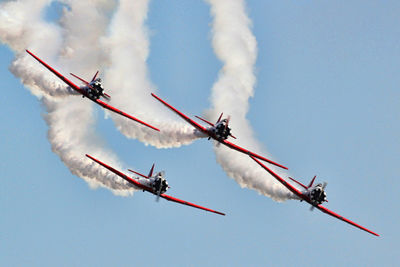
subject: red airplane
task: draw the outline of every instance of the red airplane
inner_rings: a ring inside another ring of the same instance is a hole
[[[376,236],[380,235],[376,233],[343,217],[340,215],[335,213],[321,205],[324,202],[328,202],[326,199],[326,194],[324,190],[327,184],[326,183],[322,184],[313,185],[314,179],[315,181],[316,176],[312,179],[310,183],[306,186],[292,178],[289,177],[290,179],[305,189],[303,190],[299,190],[287,182],[266,166],[262,162],[251,156],[249,156],[267,171],[276,179],[300,199],[300,201],[305,201],[312,205],[311,210],[315,207],[325,213],[343,221],[356,227],[367,232]]]
[[[148,175],[147,176],[137,172],[129,169],[132,172],[142,177],[132,178],[106,164],[91,156],[86,153],[86,156],[101,165],[114,173],[143,191],[147,191],[157,196],[157,202],[160,197],[165,199],[171,201],[185,205],[211,212],[221,215],[226,215],[224,213],[203,207],[165,194],[166,191],[170,188],[165,178],[164,177],[166,172],[162,171],[157,173],[158,174],[153,175],[154,163]]]
[[[101,79],[99,78],[96,79],[98,72],[98,70],[90,82],[86,81],[83,79],[71,73],[71,75],[83,82],[86,86],[80,87],[78,86],[62,75],[50,66],[28,50],[25,51],[28,53],[43,65],[49,70],[62,80],[69,86],[75,90],[83,96],[81,97],[86,97],[98,104],[104,108],[114,112],[135,121],[140,123],[156,131],[160,131],[159,129],[148,124],[110,105],[100,100],[100,97],[102,97],[106,100],[109,101],[111,97],[108,94],[104,93],[104,89],[101,84]]]
[[[284,169],[288,169],[288,168],[259,155],[248,150],[238,146],[226,140],[230,136],[236,139],[231,133],[231,129],[228,126],[230,118],[229,117],[225,119],[221,120],[223,114],[222,112],[216,123],[216,125],[200,117],[196,116],[195,117],[212,126],[207,128],[199,124],[157,96],[153,92],[151,95],[158,100],[167,107],[176,113],[194,127],[201,133],[204,134],[204,137],[208,137],[208,139],[212,138],[220,143],[225,145],[230,148],[249,155]]]

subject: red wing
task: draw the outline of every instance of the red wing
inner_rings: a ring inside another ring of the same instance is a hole
[[[126,117],[137,122],[141,123],[141,124],[153,129],[153,130],[160,131],[159,129],[136,118],[110,105],[98,99],[94,101],[103,107],[116,113]]]
[[[131,183],[136,186],[140,188],[144,188],[142,187],[144,186],[137,181],[133,179],[121,172],[104,163],[97,159],[87,154],[86,155],[86,156],[96,162],[109,170],[122,178],[130,183]]]
[[[196,208],[211,212],[221,215],[225,216],[225,214],[221,212],[206,208],[189,202],[175,198],[171,196],[163,194],[160,195],[160,196],[165,199],[169,201],[171,201],[185,205],[187,205]]]
[[[272,161],[266,158],[254,153],[236,145],[225,140],[221,141],[210,135],[206,128],[197,123],[166,102],[157,96],[154,93],[150,94],[181,117],[193,126],[204,133],[216,140],[233,149],[238,151],[249,155],[260,159],[277,166],[285,169],[289,169],[288,168]],[[206,122],[210,124],[212,123],[208,122]]]
[[[301,191],[300,191],[278,175],[269,168],[254,157],[250,155],[251,158],[255,161],[263,168],[268,172],[276,179],[286,187],[293,193],[303,199],[304,199],[304,196]]]
[[[290,184],[288,183],[274,172],[255,158],[251,156],[251,158],[255,161],[262,167],[266,170],[274,177],[292,192],[297,195],[301,198],[306,200],[308,203],[308,201],[301,192]],[[321,210],[321,211],[339,219],[363,230],[374,235],[379,236],[379,235],[355,223],[333,212],[326,208],[321,205],[318,205],[317,208]]]
[[[207,129],[196,122],[188,117],[172,106],[157,96],[153,93],[151,93],[152,96],[158,100],[167,107],[169,108],[176,113],[185,120],[197,129],[204,133],[208,135],[208,133]]]
[[[288,168],[282,165],[272,161],[268,159],[250,151],[234,144],[226,140],[221,140],[223,141],[216,140],[227,146],[233,149],[243,153],[247,154],[254,159],[255,158],[257,158],[264,161],[279,167],[287,170]]]
[[[327,214],[337,218],[360,229],[365,231],[376,236],[378,236],[380,235],[372,231],[345,218],[322,206],[323,205],[317,205],[319,206],[315,206],[323,212]]]
[[[26,52],[36,59],[39,62],[49,70],[55,74],[58,77],[62,80],[68,85],[72,88],[79,92],[83,94],[82,89],[80,89],[80,87],[75,84],[61,74],[46,63],[28,50],[26,50]]]

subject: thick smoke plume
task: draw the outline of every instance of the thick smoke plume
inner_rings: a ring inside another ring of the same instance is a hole
[[[72,72],[88,79],[93,75],[99,66],[103,67],[100,73],[104,75],[105,87],[111,96],[113,105],[161,129],[161,134],[113,113],[108,112],[118,129],[126,136],[160,148],[175,147],[190,143],[197,138],[192,126],[178,119],[150,96],[150,92],[155,92],[156,88],[149,80],[146,60],[149,53],[148,31],[145,23],[147,16],[149,0],[131,1],[127,0],[115,1],[96,0],[90,1],[68,0],[61,1],[66,6],[58,23],[49,22],[44,19],[45,12],[52,0],[19,0],[0,3],[0,41],[9,46],[17,55],[10,67],[11,72],[42,102],[47,112],[44,117],[49,128],[48,136],[52,149],[61,159],[74,175],[84,178],[92,187],[105,186],[119,194],[132,193],[133,189],[119,178],[95,163],[85,158],[84,154],[88,153],[120,169],[117,157],[105,147],[104,143],[94,130],[95,118],[93,114],[93,103],[76,96],[71,96],[71,90],[61,81],[23,51],[28,48],[64,74]],[[245,6],[242,0],[209,0],[212,16],[213,45],[215,52],[224,65],[218,80],[212,89],[212,108],[208,113],[209,117],[215,119],[221,111],[232,116],[231,126],[241,145],[256,152],[261,152],[260,144],[255,140],[249,122],[245,119],[249,108],[248,99],[252,97],[255,83],[254,66],[257,54],[256,41],[250,30],[251,23],[245,12]],[[277,200],[284,200],[290,197],[287,190],[254,163],[247,156],[222,146],[216,146],[215,150],[218,161],[226,172],[242,186],[254,189]]]
[[[110,55],[109,64],[105,77],[105,82],[106,88],[109,88],[114,103],[129,113],[161,129],[159,133],[135,123],[115,114],[110,114],[115,123],[117,128],[127,137],[137,139],[144,143],[152,145],[158,148],[178,147],[184,144],[188,144],[198,137],[196,136],[192,126],[181,120],[177,120],[176,116],[170,112],[165,112],[165,108],[153,98],[149,94],[156,91],[154,86],[149,80],[147,66],[147,60],[149,53],[149,44],[148,31],[144,21],[147,19],[148,1],[139,1],[121,0],[110,27],[110,35],[102,40],[106,53]]]
[[[100,49],[95,49],[107,23],[110,6],[106,1],[91,1],[87,4],[80,1],[66,1],[68,8],[64,9],[60,26],[43,20],[44,13],[51,1],[36,1],[21,0],[0,4],[0,40],[9,46],[16,54],[16,58],[10,68],[14,75],[20,78],[26,87],[42,101],[47,112],[44,116],[49,128],[48,137],[53,151],[57,154],[72,173],[85,179],[92,187],[103,186],[108,187],[118,194],[124,194],[132,192],[132,188],[120,179],[85,157],[85,153],[90,153],[115,166],[119,167],[117,159],[111,152],[104,148],[104,144],[94,131],[93,105],[88,101],[75,96],[67,97],[68,89],[51,73],[23,51],[28,48],[50,63],[73,70],[85,76],[89,74],[88,69],[95,70],[95,66],[101,62]],[[94,24],[81,24],[82,21],[89,21]],[[92,25],[100,25],[101,30],[97,30]]]
[[[211,13],[213,18],[212,27],[212,42],[215,53],[224,64],[217,80],[212,89],[211,101],[212,109],[207,112],[210,118],[216,118],[221,111],[232,116],[231,124],[234,135],[239,139],[234,142],[257,153],[261,151],[261,146],[255,138],[251,127],[246,117],[249,107],[249,98],[253,96],[256,79],[254,73],[254,66],[257,55],[257,42],[250,29],[251,23],[245,11],[244,1],[240,0],[207,0],[211,6]],[[257,165],[247,156],[225,147],[216,145],[214,149],[219,163],[228,175],[234,178],[241,186],[253,189],[280,202],[291,197],[291,193],[264,170]],[[268,157],[267,153],[259,153]]]

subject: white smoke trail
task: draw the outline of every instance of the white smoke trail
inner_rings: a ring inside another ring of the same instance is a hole
[[[117,194],[124,194],[132,192],[132,188],[120,179],[85,157],[85,153],[90,153],[115,166],[120,167],[115,156],[105,149],[99,137],[94,133],[92,104],[88,100],[75,97],[65,98],[64,85],[54,90],[52,83],[54,77],[49,76],[47,71],[32,58],[23,52],[25,48],[29,48],[50,63],[56,63],[56,59],[61,51],[63,65],[87,75],[84,71],[94,66],[101,61],[101,57],[97,54],[99,50],[91,49],[96,47],[107,23],[108,18],[107,13],[110,7],[105,1],[94,1],[84,4],[79,1],[66,1],[70,8],[64,10],[62,21],[63,28],[43,20],[44,11],[51,1],[20,0],[0,4],[0,40],[16,52],[17,57],[10,68],[16,76],[20,78],[31,91],[41,99],[48,113],[44,117],[49,127],[48,136],[53,150],[62,160],[72,173],[85,179],[92,187],[101,186],[109,187]],[[84,27],[77,22],[88,21],[103,26],[101,31],[96,31],[89,27]]]
[[[213,18],[212,27],[212,39],[214,51],[224,65],[220,72],[218,81],[213,85],[211,100],[213,107],[207,113],[209,118],[217,118],[221,111],[232,116],[231,124],[234,135],[239,138],[234,142],[257,153],[262,150],[260,144],[255,138],[251,127],[246,117],[249,107],[248,99],[253,96],[256,79],[254,73],[254,66],[257,55],[257,47],[256,40],[250,29],[252,23],[246,14],[244,0],[206,0],[211,6],[211,13]],[[214,146],[217,159],[227,174],[236,180],[240,186],[253,189],[278,201],[282,201],[292,197],[291,193],[264,170],[256,164],[247,156],[222,146]],[[267,156],[266,153],[259,153]]]
[[[104,38],[103,42],[105,49],[110,56],[110,66],[105,75],[105,84],[111,94],[112,100],[115,104],[134,116],[161,129],[160,134],[155,131],[115,114],[110,114],[115,123],[117,128],[126,136],[130,138],[135,138],[147,144],[150,144],[158,148],[177,147],[181,145],[190,143],[198,137],[194,134],[193,127],[182,121],[177,119],[175,115],[169,112],[165,112],[165,108],[159,103],[151,97],[150,93],[156,90],[149,80],[146,62],[149,52],[148,31],[145,24],[149,0],[132,1],[128,0],[121,0],[110,27],[111,34],[108,38]]]
[[[11,66],[10,69],[16,76],[21,78],[22,82],[31,88],[31,92],[38,97],[45,95],[53,97],[65,97],[68,93],[67,87],[50,73],[41,68],[37,70],[33,67],[36,63],[21,54],[29,46],[35,49],[40,47],[41,43],[45,43],[49,46],[43,51],[43,56],[50,58],[54,56],[61,40],[59,27],[54,24],[49,24],[35,19],[40,16],[43,10],[50,2],[46,0],[39,1],[21,1],[5,2],[0,5],[0,16],[1,20],[0,29],[0,40],[11,48],[17,53],[20,54]]]

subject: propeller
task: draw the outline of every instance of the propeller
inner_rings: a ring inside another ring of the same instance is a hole
[[[162,186],[162,185],[161,183],[159,190],[157,191],[156,202],[159,202],[161,192]]]
[[[324,182],[322,186],[322,188],[324,191],[327,185],[327,182]]]
[[[163,181],[165,181],[165,179],[163,178],[165,175],[165,171],[160,171],[162,172],[159,172],[157,176],[160,177],[157,179],[160,179],[160,185],[158,190],[157,191],[156,202],[159,202],[160,197],[163,185]]]
[[[231,116],[229,115],[227,118],[225,126],[225,132],[227,130],[228,126],[228,125],[230,121]]]
[[[230,114],[227,118],[227,120],[225,126],[225,132],[227,129],[231,118]],[[237,138],[234,136],[229,132],[229,136],[230,136],[235,139]]]
[[[327,185],[327,182],[324,182],[322,186],[322,190],[319,192],[318,199],[320,199],[321,195],[322,194],[323,194]],[[313,211],[315,207],[313,204],[310,208],[310,211]],[[327,200],[324,201],[328,202]]]

